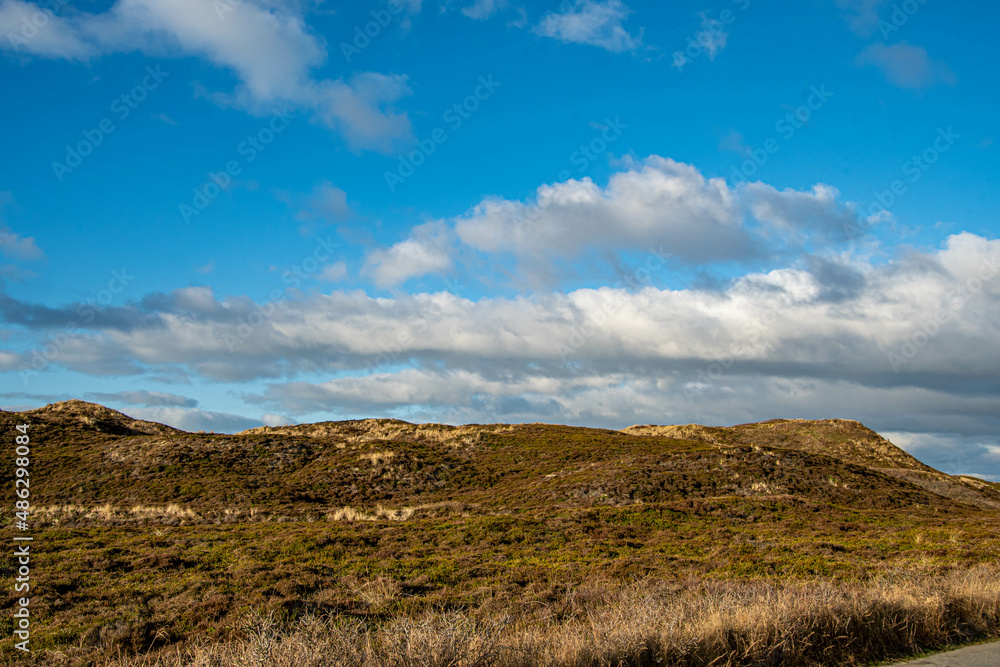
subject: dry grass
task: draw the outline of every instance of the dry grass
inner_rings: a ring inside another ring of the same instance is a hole
[[[112,667],[224,667],[248,665],[275,667],[491,667],[596,667],[662,665],[728,667],[778,665],[862,665],[951,643],[1000,634],[1000,567],[982,566],[932,579],[905,574],[884,576],[864,584],[838,585],[822,582],[777,586],[763,583],[705,582],[669,587],[646,581],[625,585],[605,584],[582,587],[557,600],[514,611],[498,603],[486,604],[474,612],[441,611],[368,624],[340,617],[318,618],[309,614],[283,627],[270,616],[250,615],[239,641],[172,649],[169,653],[107,663]]]
[[[180,504],[120,506],[106,503],[96,506],[71,504],[38,506],[34,510],[35,525],[40,526],[56,526],[67,523],[76,524],[83,522],[114,526],[158,524],[169,526],[205,524],[258,523],[283,522],[293,519],[289,515],[263,511],[256,508],[226,508],[222,510],[197,512]],[[311,521],[324,518],[330,521],[364,521],[368,522],[387,521],[405,521],[416,516],[436,516],[444,514],[465,515],[476,506],[463,503],[446,501],[393,508],[379,504],[369,509],[344,506],[327,511],[296,515],[296,520]]]
[[[88,506],[72,504],[38,506],[32,509],[38,525],[54,525],[66,520],[83,521],[94,521],[114,525],[129,523],[153,522],[176,525],[180,523],[188,523],[200,521],[204,518],[192,509],[173,503],[159,506],[138,504],[126,507],[106,503],[98,506]]]
[[[510,432],[513,427],[505,424],[453,426],[437,424],[412,424],[404,421],[391,419],[365,419],[339,422],[326,422],[290,426],[258,427],[244,431],[237,435],[302,436],[311,438],[340,440],[343,446],[350,444],[363,444],[395,441],[412,442],[418,441],[458,449],[470,447],[481,432],[500,433]]]
[[[386,450],[388,451],[377,451],[365,453],[360,455],[359,458],[363,460],[370,460],[373,465],[377,465],[388,462],[395,457],[395,452]]]
[[[475,510],[477,506],[456,502],[445,501],[440,502],[394,508],[388,508],[378,503],[373,509],[354,508],[350,506],[346,506],[332,510],[324,515],[327,520],[334,521],[362,521],[373,522],[382,520],[395,521],[404,521],[417,516],[435,516],[443,514],[450,514],[458,516],[467,516],[470,510]]]

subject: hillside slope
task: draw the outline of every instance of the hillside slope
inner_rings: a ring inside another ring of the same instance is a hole
[[[755,445],[786,448],[835,457],[843,461],[872,468],[903,469],[927,471],[931,469],[878,434],[856,421],[840,419],[817,420],[787,419],[774,419],[769,421],[726,427],[710,427],[698,425],[652,426],[632,426],[622,431],[634,435],[651,435],[692,440],[720,445]]]
[[[694,424],[670,426],[638,425],[623,429],[627,434],[681,438],[723,446],[759,446],[784,448],[834,457],[841,461],[863,466],[909,482],[941,496],[985,508],[1000,509],[1000,487],[976,478],[947,475],[922,463],[875,432],[856,421],[840,419],[816,420],[773,419],[765,422],[745,424],[729,427],[708,427]]]
[[[897,508],[918,505],[945,508],[969,504],[1000,508],[1000,495],[994,485],[954,478],[929,468],[857,422],[830,420],[818,422],[782,420],[725,428],[694,426],[637,426],[619,431],[542,424],[445,426],[411,424],[397,420],[360,420],[254,429],[236,434],[195,434],[139,420],[98,405],[72,400],[24,413],[0,413],[0,427],[27,420],[35,446],[33,477],[40,481],[32,495],[41,515],[54,522],[235,521],[258,515],[405,518],[417,513],[505,513],[516,509],[530,512],[728,497],[794,497],[859,509]],[[10,479],[12,461],[1,461],[0,478]]]

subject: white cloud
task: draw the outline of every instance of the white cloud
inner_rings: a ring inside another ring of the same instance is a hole
[[[74,368],[81,363],[93,366],[109,360],[154,365],[183,365],[215,379],[273,377],[305,370],[358,370],[393,349],[392,359],[442,364],[454,371],[493,367],[497,373],[566,375],[568,362],[595,369],[618,363],[656,369],[692,369],[728,357],[757,373],[877,382],[889,386],[932,386],[937,378],[990,378],[1000,372],[995,315],[1000,304],[1000,242],[965,233],[951,236],[943,249],[932,253],[915,253],[888,263],[870,264],[859,259],[830,258],[824,264],[795,266],[745,275],[723,290],[645,288],[635,292],[607,287],[525,297],[465,299],[446,292],[373,299],[362,292],[337,291],[278,303],[251,335],[231,349],[226,341],[257,307],[246,298],[216,299],[207,289],[191,288],[145,302],[158,304],[156,313],[136,313],[133,320],[77,338],[78,344],[66,344],[57,362]],[[915,339],[920,345],[896,373],[888,355]],[[830,290],[850,285],[836,300],[829,297]],[[929,324],[940,311],[947,316],[935,328]],[[919,334],[927,326],[935,335]]]
[[[367,258],[363,273],[371,276],[379,287],[387,287],[402,283],[409,279],[431,273],[438,273],[447,270],[452,264],[448,234],[442,223],[425,223],[415,228],[411,237],[388,248],[374,251]]]
[[[106,22],[100,22],[101,16],[95,16],[88,27],[97,33],[99,41],[109,46],[125,45],[138,49],[161,48],[167,51],[177,49],[182,53],[200,56],[219,66],[233,71],[245,87],[243,93],[260,102],[297,98],[309,83],[308,70],[323,63],[326,54],[319,41],[309,33],[301,17],[247,2],[232,5],[201,2],[197,0],[119,0],[110,12]]]
[[[636,50],[642,46],[642,35],[633,36],[621,25],[633,11],[620,0],[575,0],[574,5],[562,13],[549,13],[534,28],[535,33],[564,42],[592,45],[617,53]]]
[[[328,282],[339,282],[345,279],[348,275],[348,271],[345,262],[341,261],[337,261],[326,266],[320,274],[319,279]]]
[[[197,56],[233,73],[239,83],[232,94],[214,96],[216,100],[267,114],[276,106],[289,106],[310,111],[318,121],[341,131],[352,149],[374,149],[388,151],[395,142],[410,137],[409,118],[393,109],[394,103],[410,92],[404,76],[369,73],[356,74],[351,80],[313,80],[310,71],[324,63],[327,55],[322,39],[310,32],[302,16],[291,6],[273,6],[251,0],[231,4],[198,0],[118,0],[107,12],[53,15],[29,38],[13,44],[7,39],[0,41],[0,48],[42,57],[87,60],[111,53],[137,50],[154,57]],[[4,0],[0,8],[0,33],[20,32],[23,16],[43,11],[37,5],[16,0]]]
[[[472,3],[462,8],[461,13],[474,20],[483,20],[490,17],[507,6],[507,0],[473,0]]]
[[[4,0],[0,6],[0,34],[3,38],[0,42],[0,48],[50,58],[64,58],[84,61],[94,56],[99,51],[85,35],[81,34],[76,25],[33,3],[22,2],[21,0]]]
[[[663,246],[663,252],[690,262],[732,259],[752,254],[752,241],[744,228],[737,194],[720,178],[706,178],[691,166],[655,155],[641,162],[630,162],[628,170],[614,174],[603,189],[587,178],[540,186],[533,201],[525,203],[492,198],[484,200],[469,213],[455,221],[455,230],[462,242],[475,249],[487,252],[511,252],[534,263],[548,263],[553,256],[574,257],[593,247],[647,249],[649,245]]]
[[[559,282],[562,260],[575,260],[595,253],[615,263],[618,253],[637,252],[669,257],[672,264],[691,265],[757,259],[765,255],[765,241],[769,241],[768,252],[777,252],[785,245],[802,245],[806,240],[844,242],[849,238],[844,225],[858,226],[859,213],[853,203],[841,201],[837,189],[820,183],[806,192],[787,189],[781,191],[760,182],[730,188],[722,178],[706,178],[695,167],[653,155],[640,162],[629,158],[623,162],[625,169],[612,175],[604,188],[587,178],[543,185],[528,202],[487,197],[467,213],[448,222],[458,240],[469,249],[486,254],[511,253],[517,258],[521,277],[535,287]],[[447,244],[433,243],[435,262],[426,262],[422,272],[452,268],[444,259]],[[401,246],[415,253],[429,244],[422,238]],[[450,252],[459,254],[463,246],[454,246]],[[381,259],[386,251],[379,251],[376,256]]]
[[[902,42],[892,45],[878,43],[868,46],[858,56],[855,63],[859,66],[874,65],[891,85],[906,89],[924,89],[938,84],[957,85],[957,78],[954,73],[946,64],[930,59],[925,49],[921,47]]]

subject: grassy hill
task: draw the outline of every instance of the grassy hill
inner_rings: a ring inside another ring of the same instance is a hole
[[[1000,485],[934,471],[855,421],[780,420],[722,428],[698,426],[636,426],[619,431],[542,424],[445,426],[411,424],[396,420],[363,420],[256,429],[233,435],[184,432],[81,401],[69,401],[22,413],[0,412],[0,430],[13,443],[14,424],[29,423],[32,442],[32,530],[38,555],[34,645],[52,665],[182,646],[204,637],[216,641],[246,639],[242,620],[250,608],[291,623],[308,612],[364,624],[358,632],[430,613],[463,613],[479,622],[518,609],[518,628],[576,621],[618,599],[622,587],[648,581],[672,595],[703,595],[716,581],[743,586],[857,586],[888,575],[940,581],[976,570],[989,591],[999,551]],[[991,622],[972,623],[966,618],[929,638],[911,632],[903,650],[994,632]],[[12,488],[13,456],[0,459],[0,478]],[[0,646],[10,656],[10,615],[0,623]],[[589,607],[578,600],[582,590],[604,590]],[[15,602],[9,586],[0,597],[7,611]],[[11,526],[10,502],[0,510],[0,521]]]

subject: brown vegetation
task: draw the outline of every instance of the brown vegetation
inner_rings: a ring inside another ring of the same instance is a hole
[[[709,667],[784,665],[860,665],[1000,632],[1000,569],[982,567],[932,579],[904,575],[884,576],[864,584],[836,585],[823,581],[785,585],[758,583],[710,582],[669,587],[655,580],[620,584],[585,585],[556,601],[532,607],[497,609],[486,604],[474,611],[436,611],[374,623],[338,616],[303,615],[294,622],[282,624],[271,614],[251,613],[242,621],[238,640],[166,650],[150,656],[112,660],[108,667],[329,667],[571,667],[667,665]],[[399,593],[391,589],[368,595],[391,596]]]
[[[258,429],[236,435],[186,433],[77,401],[20,414],[0,412],[0,431],[25,421],[31,424],[33,559],[33,647],[52,664],[101,664],[115,654],[121,666],[150,652],[164,665],[292,664],[483,665],[640,665],[662,656],[666,664],[847,664],[997,632],[997,569],[983,565],[1000,562],[1000,485],[931,470],[857,422],[780,420],[725,429],[702,427],[633,427],[622,432],[540,424],[471,426],[413,425],[396,420],[368,420]],[[0,651],[11,651],[10,616],[0,615]],[[0,482],[10,484],[13,461],[0,458]],[[14,606],[13,591],[0,592],[2,610]],[[246,610],[258,610],[257,625],[244,626]],[[0,506],[0,521],[9,525],[12,510]]]

